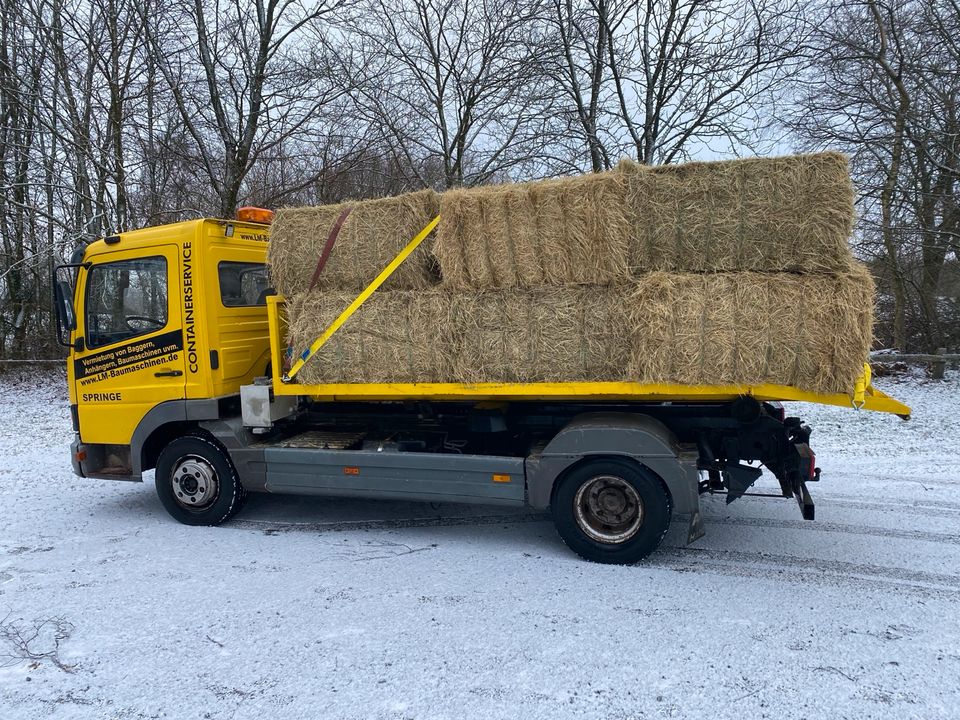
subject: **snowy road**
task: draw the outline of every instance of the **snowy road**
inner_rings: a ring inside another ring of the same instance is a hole
[[[14,637],[42,625],[28,650],[53,655],[55,628],[62,630],[57,654],[30,661],[0,658],[0,718],[480,718],[897,718],[959,718],[960,709],[960,374],[943,384],[914,380],[879,385],[915,408],[913,421],[824,407],[791,406],[812,424],[823,481],[813,489],[819,520],[804,523],[793,501],[746,498],[728,507],[718,497],[705,500],[707,536],[685,548],[683,524],[673,526],[661,551],[644,564],[630,568],[589,565],[567,551],[542,515],[496,509],[255,496],[238,519],[221,528],[188,528],[167,518],[151,485],[75,479],[68,464],[69,422],[62,379],[25,380],[26,374],[0,376],[0,455],[0,656],[19,656]]]

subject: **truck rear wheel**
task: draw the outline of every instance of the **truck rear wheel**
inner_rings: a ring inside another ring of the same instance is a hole
[[[555,492],[552,505],[554,522],[559,534],[568,547],[587,560],[610,564],[632,564],[644,558],[658,547],[669,525],[671,513],[670,499],[661,481],[646,469],[629,461],[617,459],[596,459],[580,464],[561,478]]]
[[[192,435],[173,440],[160,452],[156,469],[156,486],[158,495],[166,510],[177,520],[187,525],[216,525],[222,523],[238,512],[245,498],[245,493],[230,459],[217,443],[201,435]]]

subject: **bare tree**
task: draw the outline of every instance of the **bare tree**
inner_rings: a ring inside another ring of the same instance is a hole
[[[930,44],[923,43],[922,61],[916,69],[913,121],[907,126],[912,158],[910,173],[916,180],[915,191],[911,197],[911,206],[919,228],[921,245],[919,290],[921,325],[924,345],[932,350],[946,342],[960,343],[960,333],[948,333],[943,326],[938,298],[943,271],[948,258],[960,259],[960,43],[960,5],[954,0],[924,0],[918,10],[917,22],[923,36],[930,37]]]
[[[957,250],[957,192],[960,161],[958,154],[958,105],[960,101],[960,59],[955,38],[960,18],[955,0],[864,0],[826,9],[817,20],[816,61],[802,86],[799,109],[793,113],[792,127],[809,142],[843,147],[852,153],[861,196],[862,252],[877,259],[882,291],[892,299],[889,335],[884,340],[899,348],[917,346],[931,351],[946,341],[937,300],[943,266]]]
[[[341,91],[316,69],[326,66],[317,60],[324,53],[325,35],[321,26],[344,2],[335,0],[310,3],[305,0],[256,0],[251,4],[237,0],[183,0],[179,3],[156,8],[157,22],[147,24],[152,60],[167,82],[183,126],[196,148],[196,157],[213,188],[220,216],[232,215],[241,196],[244,179],[256,163],[291,137],[308,133],[319,111]]]
[[[802,4],[796,0],[752,0],[744,4],[690,0],[553,0],[549,21],[553,31],[541,63],[562,97],[567,98],[571,123],[587,151],[591,170],[608,168],[619,156],[627,154],[644,163],[668,163],[690,158],[705,151],[726,154],[754,144],[767,124],[764,109],[799,69],[803,45]]]
[[[584,4],[576,3],[572,0],[551,0],[546,17],[547,29],[543,53],[540,58],[541,67],[566,102],[566,113],[561,108],[559,115],[565,122],[567,133],[559,132],[559,136],[572,136],[582,141],[587,150],[592,171],[597,172],[611,167],[611,155],[607,145],[616,145],[612,138],[602,137],[604,114],[610,114],[608,86],[610,58],[610,48],[616,44],[611,34],[619,28],[619,18],[612,17],[618,12],[611,0],[597,0]]]
[[[536,159],[542,116],[533,98],[538,92],[532,65],[535,5],[507,0],[372,0],[354,17],[353,30],[364,52],[360,63],[356,110],[400,164],[408,168],[413,184],[424,186],[436,184],[430,169],[439,166],[442,187],[477,184],[505,174]]]
[[[25,27],[22,10],[17,3],[5,1],[0,8],[0,187],[4,201],[0,209],[0,241],[3,247],[0,262],[0,297],[3,301],[0,316],[0,350],[20,357],[30,352],[28,340],[32,324],[32,315],[40,303],[42,283],[36,261],[36,253],[40,232],[32,186],[34,167],[32,160],[35,150],[38,122],[39,99],[41,92],[41,69],[45,60],[45,49]]]

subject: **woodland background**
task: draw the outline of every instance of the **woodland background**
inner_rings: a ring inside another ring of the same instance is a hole
[[[626,157],[653,164],[834,148],[851,154],[859,201],[854,251],[873,269],[879,283],[877,346],[924,352],[960,344],[960,0],[830,1],[764,0],[193,0],[0,0],[0,359],[57,357],[49,284],[50,265],[68,258],[76,246],[106,233],[203,216],[231,216],[240,204],[274,207],[380,196],[410,190],[537,178],[607,169]],[[788,317],[804,308],[783,308]]]

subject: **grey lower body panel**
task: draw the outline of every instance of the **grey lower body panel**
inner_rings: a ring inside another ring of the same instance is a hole
[[[405,452],[354,451],[306,448],[272,447],[262,451],[266,467],[266,488],[269,492],[427,501],[523,506],[525,502],[524,459],[514,457]]]
[[[255,437],[244,427],[239,416],[228,419],[202,422],[201,427],[211,433],[215,439],[226,448],[236,469],[242,484],[247,491],[262,492],[266,490],[266,469],[264,457],[264,448],[255,442]]]

